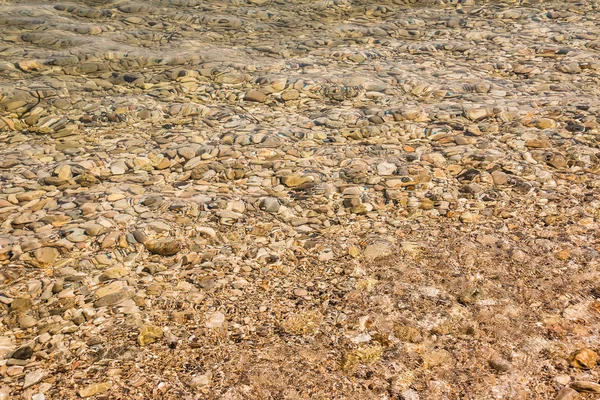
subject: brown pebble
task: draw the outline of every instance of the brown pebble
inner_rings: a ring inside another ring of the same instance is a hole
[[[554,400],[573,400],[579,397],[579,393],[575,390],[569,387],[563,387],[565,388],[561,389],[557,395]]]
[[[576,390],[578,392],[593,393],[600,394],[600,384],[594,382],[586,381],[575,381],[570,384],[572,389]]]
[[[587,370],[593,368],[596,364],[598,359],[598,355],[590,349],[586,348],[581,349],[576,351],[570,355],[569,360],[570,365],[576,368]]]
[[[246,93],[244,97],[244,100],[254,102],[258,102],[263,103],[266,101],[267,97],[265,93],[258,91],[254,90]]]
[[[151,240],[146,242],[145,246],[151,253],[160,255],[165,256],[171,256],[177,254],[180,250],[180,246],[179,242],[171,239],[159,239],[157,240]]]

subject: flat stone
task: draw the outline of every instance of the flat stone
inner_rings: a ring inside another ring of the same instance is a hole
[[[555,400],[572,400],[576,399],[580,397],[578,392],[575,390],[569,387],[565,387],[559,391],[557,395],[554,399]]]
[[[179,242],[171,239],[159,239],[155,240],[150,240],[144,243],[147,250],[153,254],[157,254],[163,256],[171,256],[177,254],[181,249]]]
[[[60,254],[58,250],[52,247],[42,247],[37,249],[33,252],[35,259],[43,266],[49,266],[54,265]]]
[[[379,242],[367,246],[364,251],[363,255],[368,261],[372,261],[392,255],[392,246],[388,243],[383,242]]]
[[[171,230],[171,227],[167,224],[161,221],[154,221],[156,222],[151,222],[149,225],[150,228],[156,232],[159,233],[167,232]]]
[[[127,299],[131,297],[130,293],[124,290],[117,292],[108,294],[101,297],[93,303],[95,307],[103,307],[110,306],[118,304]]]
[[[254,90],[246,92],[244,99],[244,100],[252,102],[257,102],[264,103],[267,99],[267,95],[264,93],[259,91]]]
[[[33,303],[31,299],[25,298],[19,298],[13,300],[10,307],[12,312],[24,312],[30,310],[33,305]]]
[[[268,212],[273,213],[277,213],[279,210],[281,205],[280,204],[278,199],[276,198],[271,197],[267,197],[263,199],[262,199],[260,204],[260,208],[265,211]]]
[[[137,339],[140,346],[145,346],[149,344],[153,343],[159,340],[163,337],[163,331],[161,327],[150,325],[146,325],[141,328]]]
[[[300,93],[298,90],[294,89],[290,89],[283,92],[282,91],[281,97],[283,100],[288,101],[295,100],[299,98],[300,97]]]
[[[190,382],[190,387],[195,390],[197,391],[201,391],[201,390],[210,386],[212,378],[212,373],[208,373],[206,374],[200,375],[192,377],[192,378]]]
[[[206,327],[211,329],[221,327],[225,321],[225,315],[219,312],[215,312],[208,315],[205,324]]]
[[[98,383],[92,384],[83,388],[78,391],[79,397],[86,398],[109,391],[112,386],[111,382],[104,382],[102,383]]]
[[[38,321],[33,317],[28,315],[26,315],[18,319],[19,326],[23,329],[27,329],[37,325]]]
[[[15,350],[16,346],[13,339],[9,337],[5,336],[0,336],[0,358],[4,358],[6,355]]]
[[[33,349],[29,346],[24,346],[19,348],[13,353],[11,357],[15,359],[25,360],[30,358],[33,354]]]
[[[596,366],[598,359],[598,354],[591,350],[587,348],[583,348],[576,351],[570,355],[569,360],[570,365],[576,368],[585,369],[585,370],[594,368]]]
[[[600,394],[600,384],[596,383],[597,382],[583,381],[575,381],[570,384],[570,387],[578,392],[593,393]]]
[[[113,163],[110,168],[112,174],[115,175],[122,175],[126,173],[128,168],[126,164],[122,161],[118,161],[118,162]]]
[[[386,176],[393,175],[396,170],[396,165],[386,162],[384,162],[377,165],[377,171],[378,175],[382,176]]]
[[[37,371],[33,371],[26,374],[25,377],[23,385],[23,389],[26,389],[30,387],[35,385],[44,379],[46,375],[46,372],[39,370],[35,370]]]
[[[508,184],[508,176],[506,173],[497,170],[491,173],[491,174],[494,184],[499,186]]]
[[[314,181],[313,180],[312,176],[305,176],[297,174],[292,174],[282,178],[282,183],[287,186],[290,187],[297,187],[303,184],[310,182]]]
[[[109,284],[98,289],[95,294],[99,298],[101,298],[110,294],[118,293],[122,290],[127,286],[126,282],[122,281],[116,281]]]
[[[91,223],[93,224],[89,224],[85,225],[85,235],[86,235],[90,237],[95,237],[105,232],[106,228],[103,226],[99,224]]]

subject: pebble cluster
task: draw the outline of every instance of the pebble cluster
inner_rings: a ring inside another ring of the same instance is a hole
[[[600,1],[358,0],[104,0],[56,1],[4,0],[0,8],[0,399],[138,398],[185,399],[573,399],[600,394],[600,368],[596,367],[600,324]]]

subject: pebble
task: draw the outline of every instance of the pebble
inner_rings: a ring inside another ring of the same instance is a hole
[[[597,363],[598,359],[598,354],[591,350],[587,348],[583,348],[576,351],[569,356],[569,361],[570,365],[576,368],[587,370],[595,367]]]
[[[225,315],[220,312],[215,312],[210,314],[209,314],[206,319],[205,326],[212,329],[222,326],[225,321]]]
[[[60,254],[56,248],[48,247],[43,247],[35,250],[33,254],[34,254],[35,259],[39,262],[41,266],[49,266],[53,265],[58,258]]]
[[[380,243],[375,243],[367,246],[363,252],[363,256],[369,261],[374,261],[381,258],[387,257],[393,254],[391,244],[383,242],[378,242]]]
[[[79,390],[78,393],[80,397],[85,398],[91,397],[109,391],[112,386],[110,382],[99,383],[93,384]]]
[[[386,176],[393,175],[397,168],[396,165],[386,162],[384,162],[377,165],[377,171],[378,175],[382,176]]]
[[[156,240],[150,240],[144,243],[145,247],[152,253],[164,256],[171,256],[177,254],[181,250],[179,242],[171,239],[158,239]]]
[[[25,360],[30,358],[33,354],[33,349],[29,346],[24,346],[19,348],[13,353],[11,357],[15,359]]]
[[[580,397],[578,392],[575,390],[569,387],[565,387],[559,391],[554,400],[571,400],[576,399]]]
[[[267,197],[262,200],[260,205],[261,209],[267,212],[273,213],[277,213],[279,210],[281,205],[280,204],[278,199],[271,197]]]
[[[212,377],[211,373],[195,376],[191,379],[190,383],[190,387],[195,390],[199,391],[209,386],[211,382]]]
[[[163,337],[163,331],[160,327],[151,325],[146,325],[141,328],[138,335],[137,340],[139,345],[143,347],[144,346],[154,343]]]
[[[295,296],[300,297],[304,297],[308,295],[308,293],[305,289],[297,288],[296,290],[295,288],[293,292]]]
[[[511,369],[511,367],[510,363],[505,360],[501,359],[490,359],[488,363],[492,368],[498,372],[502,373],[507,372]]]
[[[246,93],[244,97],[244,100],[251,102],[255,102],[264,103],[267,99],[267,97],[265,93],[258,91],[254,90]]]
[[[47,375],[45,371],[37,370],[26,373],[22,388],[25,389],[35,385],[44,379]]]
[[[12,338],[5,336],[0,336],[0,357],[3,357],[10,353],[14,351],[16,346],[15,347],[14,341]]]
[[[570,384],[570,387],[578,392],[593,393],[600,394],[600,384],[594,382],[584,381],[575,381]]]

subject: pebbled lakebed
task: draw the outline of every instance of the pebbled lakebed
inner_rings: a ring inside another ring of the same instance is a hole
[[[600,391],[600,367],[596,367],[600,324],[600,1],[286,0],[0,1],[0,400],[9,399],[507,399],[593,399]]]

